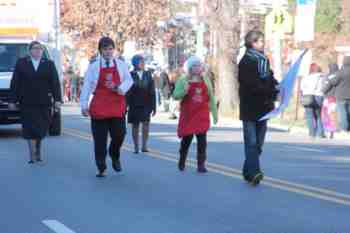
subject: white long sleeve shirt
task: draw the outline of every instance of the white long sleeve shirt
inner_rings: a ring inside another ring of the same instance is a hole
[[[301,90],[303,95],[308,95],[323,96],[322,87],[324,83],[325,80],[323,74],[321,73],[315,73],[313,74],[312,74],[303,78],[301,82]]]
[[[82,109],[88,109],[89,105],[92,95],[95,91],[98,83],[101,65],[106,68],[106,61],[102,57],[98,57],[94,62],[90,63],[84,77],[84,82],[80,98],[80,104]],[[118,71],[121,83],[119,88],[124,96],[126,94],[133,84],[133,80],[131,76],[126,63],[120,59],[114,58],[117,66],[117,71]],[[110,61],[110,67],[114,66],[113,60]]]
[[[40,63],[41,59],[34,59],[32,56],[31,59],[33,66],[35,70],[36,71],[37,71]]]

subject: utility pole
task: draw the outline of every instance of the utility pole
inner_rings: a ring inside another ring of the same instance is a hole
[[[54,18],[55,36],[55,46],[58,51],[59,45],[59,37],[60,29],[59,31],[60,25],[60,19],[59,21],[60,15],[60,0],[54,0]]]

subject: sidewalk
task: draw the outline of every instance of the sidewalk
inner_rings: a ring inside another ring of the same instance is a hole
[[[280,124],[272,123],[268,123],[268,127],[284,131],[291,134],[307,136],[308,134],[308,129],[303,127],[295,126],[291,126]],[[219,119],[218,124],[214,126],[217,127],[229,127],[242,128],[242,122],[236,119],[234,119],[227,117],[219,117]],[[169,119],[169,113],[161,111],[158,111],[156,117],[154,117],[160,119],[160,120],[165,123],[172,124],[176,124],[178,123],[178,119],[174,120],[173,119]],[[350,134],[340,133],[335,133],[334,139],[341,140],[349,140],[350,143]],[[70,107],[79,107],[79,103],[72,102],[68,102],[63,104],[63,106]]]
[[[268,123],[268,127],[280,130],[287,132],[291,134],[299,135],[308,136],[308,129],[304,127],[296,126],[291,126],[273,123]],[[219,120],[218,127],[242,127],[242,123],[239,120],[226,117],[220,117]],[[350,143],[350,133],[335,133],[334,138],[334,139],[343,140],[349,140]]]
[[[291,134],[296,135],[308,136],[308,129],[304,127],[296,126],[290,126],[281,124],[273,123],[269,122],[267,127],[279,130],[284,131]],[[227,117],[220,117],[219,115],[218,123],[217,125],[213,125],[213,126],[218,127],[227,127],[242,128],[242,122],[239,120]],[[162,122],[170,124],[176,124],[178,123],[178,119],[174,120],[168,119],[169,113],[164,112],[160,110],[157,114],[156,118],[160,119]],[[334,139],[341,140],[349,140],[350,143],[350,134],[339,133],[335,133]],[[333,139],[329,139],[329,140],[333,140]]]

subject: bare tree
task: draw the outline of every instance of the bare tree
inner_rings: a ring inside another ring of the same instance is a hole
[[[108,35],[117,40],[120,49],[127,39],[142,40],[146,44],[152,44],[157,38],[157,21],[161,20],[169,16],[169,4],[168,0],[154,0],[150,1],[138,0],[62,0],[61,21],[62,27],[65,32],[75,36],[75,42],[80,46],[90,47],[95,46],[97,39],[102,35]]]
[[[237,57],[239,52],[240,40],[240,20],[238,12],[239,12],[239,0],[214,0],[206,2],[209,6],[209,25],[212,36],[214,56],[213,57],[214,64],[217,68],[217,93],[220,104],[219,110],[222,115],[230,115],[234,114],[239,101],[238,94],[237,69]]]

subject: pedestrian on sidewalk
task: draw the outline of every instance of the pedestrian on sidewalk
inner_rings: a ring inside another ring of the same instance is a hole
[[[67,72],[68,80],[69,78],[70,88],[70,100],[73,102],[78,102],[78,94],[79,78],[75,73],[73,67],[70,67]]]
[[[63,75],[63,101],[65,102],[69,102],[70,95],[69,80],[67,73],[68,72],[64,72]]]
[[[323,95],[322,88],[326,80],[319,65],[313,63],[310,67],[310,71],[308,76],[304,77],[301,81],[301,94],[302,92],[301,100],[305,110],[305,115],[306,121],[309,131],[309,136],[312,138],[318,137],[319,138],[325,138],[323,123],[321,117],[321,111],[323,104],[323,99],[324,99]]]
[[[148,141],[151,116],[155,116],[156,112],[156,98],[155,87],[151,72],[145,70],[144,56],[140,55],[135,55],[132,59],[132,64],[134,68],[131,74],[134,83],[127,95],[128,115],[128,121],[132,126],[132,136],[134,144],[134,153],[139,153],[139,136],[140,122],[142,126],[142,152],[148,152],[147,141]]]
[[[168,69],[163,67],[163,68],[160,74],[160,87],[162,103],[162,108],[164,112],[169,112],[169,106],[171,95],[171,86],[168,74]]]
[[[159,107],[162,105],[162,101],[160,87],[161,82],[160,81],[160,68],[157,68],[152,74],[154,82],[155,89],[156,101],[156,106]]]
[[[335,86],[332,85],[332,79],[334,79],[336,75],[335,75],[338,70],[339,70],[338,65],[333,63],[334,64],[329,64],[329,74],[328,74],[324,83],[322,87],[322,91],[325,97],[322,108],[322,113],[321,115],[324,128],[327,133],[329,138],[333,138],[335,133],[337,129],[336,103],[335,90]]]
[[[108,151],[112,161],[112,168],[119,173],[122,169],[120,161],[120,150],[124,140],[126,132],[125,116],[126,110],[126,104],[125,95],[132,85],[133,82],[128,69],[126,63],[114,57],[115,47],[114,41],[108,37],[102,37],[99,41],[98,46],[98,50],[101,56],[91,61],[86,72],[80,100],[82,115],[91,117],[91,128],[93,136],[95,156],[95,159],[98,170],[97,177],[104,177],[106,174],[106,162],[108,135],[110,135],[111,140]],[[89,104],[90,96],[93,96],[91,101]]]
[[[243,122],[243,129],[245,153],[245,159],[243,167],[243,176],[245,180],[255,186],[263,179],[263,174],[260,165],[260,155],[261,155],[267,129],[267,120],[259,121],[259,119],[269,112],[274,109],[274,102],[276,99],[278,92],[277,87],[278,83],[273,75],[268,58],[264,53],[264,35],[262,32],[253,30],[247,33],[245,37],[245,43],[246,51],[239,63],[238,77],[239,85],[240,109],[240,118]]]
[[[47,134],[50,120],[50,110],[53,106],[59,108],[62,102],[61,91],[58,74],[54,62],[44,57],[43,54],[44,49],[41,43],[37,41],[32,41],[29,45],[29,56],[21,58],[17,61],[11,82],[11,91],[12,95],[10,107],[12,109],[16,109],[16,105],[18,102],[21,114],[22,132],[24,139],[28,140],[29,152],[29,163],[42,162],[41,147],[42,141]]]
[[[335,78],[331,80],[332,84],[336,87],[335,92],[336,99],[337,111],[338,122],[340,130],[343,133],[348,134],[350,130],[350,56],[346,56],[344,59],[343,65],[339,72],[337,72]]]
[[[178,163],[178,168],[180,171],[184,171],[188,151],[194,136],[196,134],[197,142],[197,172],[202,173],[208,172],[205,166],[205,162],[207,157],[206,151],[207,145],[207,132],[210,126],[210,111],[212,114],[215,125],[217,122],[217,112],[216,103],[210,80],[205,76],[203,76],[203,65],[198,57],[192,56],[186,62],[184,66],[185,70],[185,75],[179,78],[176,82],[175,88],[173,96],[176,100],[180,100],[180,116],[177,133],[181,140],[180,151],[179,149],[180,157]]]
[[[174,120],[178,118],[179,107],[179,103],[172,95],[174,91],[176,82],[178,78],[180,78],[183,74],[182,68],[179,67],[171,72],[169,76],[170,91],[169,110],[169,119],[170,119]]]

